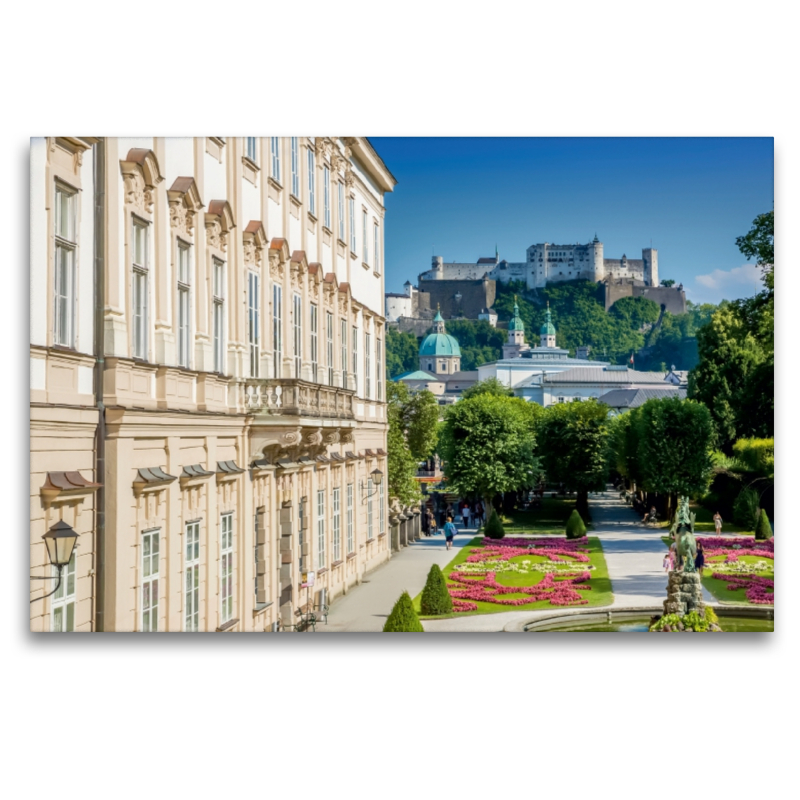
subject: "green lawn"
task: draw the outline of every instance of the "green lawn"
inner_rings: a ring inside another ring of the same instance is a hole
[[[750,605],[760,605],[750,603],[745,596],[745,588],[731,590],[727,588],[729,581],[724,579],[716,579],[711,576],[714,570],[714,564],[724,563],[725,555],[707,558],[702,579],[703,586],[720,602]],[[761,560],[770,561],[767,556],[756,556],[744,555],[739,557],[740,561],[747,563],[756,563]],[[774,578],[774,572],[766,571],[759,571],[754,574],[764,577]],[[669,537],[663,536],[662,540],[668,548],[670,541]]]
[[[580,594],[588,601],[588,607],[609,605],[613,599],[608,572],[600,541],[597,537],[589,537],[587,553],[594,568],[588,583],[593,588]],[[424,619],[436,619],[450,617],[511,611],[525,611],[540,609],[574,608],[576,606],[554,606],[546,599],[520,605],[512,606],[478,601],[478,611],[459,612],[439,617],[420,617]],[[545,578],[545,574],[536,572],[524,574],[512,572],[498,572],[496,581],[505,586],[514,586],[527,587],[536,585]],[[482,545],[483,537],[476,537],[466,546],[460,549],[455,557],[443,570],[448,586],[457,585],[447,577],[455,566],[464,562],[476,546]],[[524,555],[512,558],[510,562],[520,562],[527,559],[534,563],[548,562],[546,557]],[[413,601],[416,612],[420,612],[421,593]],[[519,594],[502,595],[507,599],[521,598],[526,595]]]
[[[541,508],[530,510],[520,510],[514,511],[512,517],[500,516],[507,536],[517,535],[521,533],[532,533],[538,535],[552,535],[565,536],[566,521],[575,507],[575,498],[560,498],[544,497]]]

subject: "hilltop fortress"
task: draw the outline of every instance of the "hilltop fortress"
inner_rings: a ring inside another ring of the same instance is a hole
[[[506,283],[512,280],[524,281],[530,289],[543,287],[548,283],[581,279],[597,282],[608,279],[638,281],[647,286],[655,287],[659,285],[658,272],[658,253],[653,247],[642,249],[642,259],[628,259],[624,253],[620,259],[608,259],[604,257],[603,244],[596,236],[589,244],[564,245],[545,243],[531,245],[527,250],[525,262],[510,262],[497,258],[479,258],[476,263],[444,263],[442,257],[434,255],[431,269],[419,275],[420,281],[447,280],[476,280],[485,277]]]
[[[651,247],[642,249],[642,259],[629,259],[624,253],[620,259],[604,258],[603,244],[596,236],[587,244],[562,245],[547,243],[533,244],[526,250],[526,262],[511,262],[499,259],[497,251],[494,257],[482,257],[473,263],[445,263],[441,256],[433,256],[431,269],[419,274],[417,288],[407,281],[404,294],[386,294],[386,316],[388,321],[397,322],[404,318],[401,328],[414,330],[419,336],[425,323],[429,324],[436,308],[440,306],[445,318],[486,319],[494,324],[492,308],[496,293],[496,282],[523,281],[531,291],[562,281],[585,280],[604,284],[606,311],[620,298],[643,296],[654,301],[665,310],[675,314],[685,313],[686,303],[683,287],[664,287],[659,285],[658,264],[658,251]]]

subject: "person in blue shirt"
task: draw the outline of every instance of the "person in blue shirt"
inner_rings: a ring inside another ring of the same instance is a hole
[[[453,540],[456,533],[456,527],[452,520],[452,515],[447,515],[447,521],[444,527],[444,532],[446,540],[446,547],[448,550],[452,549]]]

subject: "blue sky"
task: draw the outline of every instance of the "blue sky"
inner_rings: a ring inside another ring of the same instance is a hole
[[[658,248],[660,279],[672,278],[686,287],[688,300],[710,303],[752,295],[758,288],[758,271],[747,263],[734,244],[737,236],[748,232],[755,217],[773,208],[773,138],[481,138],[377,137],[370,140],[398,181],[394,193],[386,195],[386,291],[402,291],[402,284],[429,267],[433,252],[448,261],[471,261],[494,254],[496,244],[501,258],[524,262],[526,248],[533,243],[588,243],[597,232],[607,258],[641,258],[642,247]]]

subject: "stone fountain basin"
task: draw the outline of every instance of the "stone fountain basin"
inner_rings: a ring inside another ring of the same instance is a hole
[[[636,623],[664,613],[663,605],[620,608],[600,608],[558,611],[531,619],[508,623],[504,628],[504,632],[581,632],[573,629],[597,625]],[[741,619],[770,621],[774,620],[774,606],[729,605],[711,605],[722,623],[723,618],[737,618]],[[641,632],[633,629],[629,632]]]

